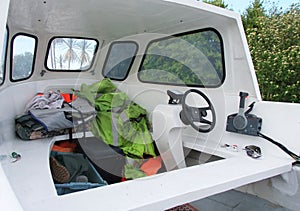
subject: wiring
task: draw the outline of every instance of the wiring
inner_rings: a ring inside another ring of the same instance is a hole
[[[297,164],[300,164],[300,156],[299,156],[292,152],[290,150],[280,143],[265,135],[259,132],[258,131],[258,136],[263,138],[274,144],[280,148],[289,155],[295,160]]]

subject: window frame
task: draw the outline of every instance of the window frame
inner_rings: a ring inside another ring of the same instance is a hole
[[[224,47],[224,43],[220,32],[214,28],[209,27],[207,28],[199,29],[185,32],[172,35],[169,35],[161,38],[155,39],[149,42],[146,47],[145,52],[142,58],[138,71],[138,75],[137,77],[140,82],[144,83],[157,84],[161,85],[165,85],[182,86],[187,87],[208,88],[217,88],[222,86],[225,80],[226,76],[225,55]],[[152,43],[153,43],[169,39],[174,37],[178,38],[177,37],[194,34],[197,33],[205,32],[207,31],[211,31],[215,33],[219,39],[220,43],[220,50],[222,62],[223,77],[221,78],[220,79],[220,83],[215,85],[210,85],[184,84],[170,83],[154,81],[146,81],[141,79],[139,74],[142,70],[141,71],[142,67],[147,55],[147,52]]]
[[[109,78],[113,80],[120,81],[125,81],[128,76],[131,70],[133,64],[137,55],[137,53],[139,49],[139,44],[135,41],[131,41],[131,40],[129,41],[115,41],[111,43],[107,52],[106,56],[102,70],[102,76],[105,77]],[[124,78],[120,79],[121,78],[111,78],[107,76],[104,74],[104,70],[108,61],[110,53],[111,53],[112,48],[114,44],[119,44],[122,43],[130,43],[134,44],[136,48],[131,60],[130,65],[129,65],[125,75]]]
[[[35,63],[36,59],[36,55],[38,46],[38,38],[34,35],[26,33],[20,32],[21,33],[16,33],[12,38],[10,44],[11,42],[10,63],[10,81],[13,82],[17,82],[29,79],[33,74],[34,72]],[[32,67],[31,72],[27,77],[19,79],[13,79],[13,65],[14,57],[13,53],[14,45],[14,41],[17,36],[26,36],[34,39],[35,41],[35,45],[33,55]]]
[[[6,43],[4,43],[5,47],[3,46],[2,45],[3,51],[3,53],[2,51],[4,61],[3,62],[3,76],[2,74],[3,78],[1,82],[0,81],[0,86],[2,86],[4,84],[6,75],[6,68],[7,60],[8,48],[9,44],[8,46],[9,40],[9,29],[7,25],[6,27]]]
[[[69,73],[80,72],[87,72],[91,70],[94,65],[95,60],[99,47],[100,43],[98,39],[94,38],[83,37],[75,36],[53,36],[55,37],[51,37],[51,38],[48,42],[47,49],[44,62],[44,66],[46,70],[53,72],[61,72],[66,73],[71,72]],[[56,38],[67,38],[76,39],[91,40],[96,41],[96,46],[94,51],[93,58],[91,61],[89,68],[88,68],[84,70],[79,70],[81,69],[76,70],[60,69],[50,69],[47,64],[48,57],[50,52],[51,45],[54,39],[58,39]]]

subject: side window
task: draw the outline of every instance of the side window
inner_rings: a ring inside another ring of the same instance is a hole
[[[183,85],[203,87],[217,87],[221,85],[224,80],[225,75],[224,66],[223,44],[219,33],[212,29],[205,29],[207,30],[195,31],[187,34],[183,34],[154,41],[150,43],[144,56],[139,72],[139,79],[144,82],[166,84]]]
[[[48,70],[57,71],[84,71],[88,70],[92,66],[94,59],[95,54],[98,47],[98,41],[91,39],[81,38],[61,37],[57,37],[52,39],[50,43],[50,47],[48,48],[48,52],[47,57],[46,66]]]
[[[2,85],[4,81],[5,71],[5,63],[6,55],[7,43],[8,31],[6,27],[4,38],[3,47],[3,49],[2,54],[0,62],[0,85]]]
[[[110,45],[109,53],[108,51],[103,71],[103,76],[113,79],[118,80],[123,80],[127,77],[134,60],[134,58],[136,55],[138,47],[136,43],[134,42],[115,42]]]
[[[26,79],[30,77],[33,72],[34,63],[36,50],[37,40],[35,37],[28,35],[22,34],[18,34],[13,38],[12,45],[12,59],[11,80],[13,81],[17,81]]]

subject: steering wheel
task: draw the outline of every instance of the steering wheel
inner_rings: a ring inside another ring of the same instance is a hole
[[[214,108],[207,96],[200,91],[195,89],[190,89],[185,92],[182,98],[182,110],[180,113],[180,117],[183,123],[187,125],[191,125],[193,128],[199,132],[205,133],[209,132],[214,128],[216,121],[216,116]],[[209,105],[205,107],[192,107],[187,105],[186,102],[187,96],[192,92],[196,93],[202,97],[206,102]],[[209,120],[204,117],[208,117],[208,112],[211,113],[211,117]]]

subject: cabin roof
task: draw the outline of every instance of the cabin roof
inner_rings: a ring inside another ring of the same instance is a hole
[[[16,1],[10,1],[9,18],[10,24],[17,27],[22,30],[32,32],[32,29],[44,33],[49,33],[55,35],[67,35],[76,32],[77,36],[91,36],[100,37],[104,40],[112,40],[127,36],[146,32],[153,33],[164,33],[169,34],[173,32],[172,29],[176,26],[177,30],[182,24],[182,30],[186,30],[187,22],[189,27],[198,27],[201,20],[208,25],[219,24],[218,19],[231,18],[237,18],[238,14],[224,9],[193,0],[170,0],[166,1],[158,0],[129,0],[125,1],[109,0],[88,0],[84,1],[80,0],[53,0],[49,1],[45,0],[38,1],[34,0],[20,0]]]

